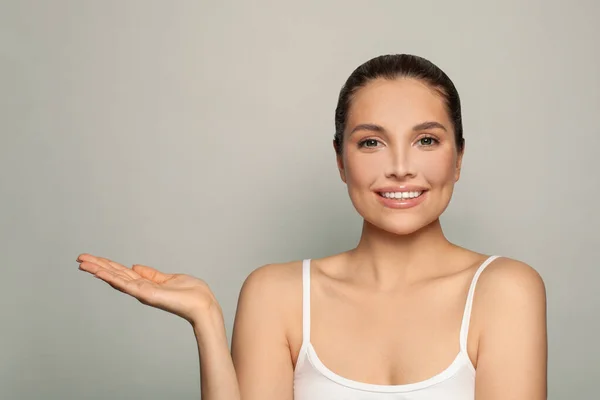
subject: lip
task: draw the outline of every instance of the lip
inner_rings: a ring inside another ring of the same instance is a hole
[[[385,192],[395,192],[416,191],[425,191],[429,190],[427,188],[415,185],[401,185],[399,186],[395,186],[383,187],[375,189],[374,191],[378,193]]]
[[[422,187],[416,186],[410,186],[406,186],[392,187],[386,187],[379,189],[375,190],[375,195],[380,202],[386,207],[394,209],[406,209],[414,207],[422,203],[427,195],[428,194],[428,190]],[[386,198],[380,195],[380,193],[385,192],[403,192],[406,191],[422,192],[420,196],[416,198],[398,199],[392,199]]]

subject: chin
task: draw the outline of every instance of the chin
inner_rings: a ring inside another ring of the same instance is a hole
[[[388,233],[400,236],[406,236],[411,235],[421,230],[425,225],[419,225],[397,224],[386,224],[383,226],[378,226],[378,228]]]
[[[365,222],[377,230],[385,231],[392,234],[404,236],[413,234],[429,226],[437,220],[443,212],[448,204],[448,201],[441,202],[428,199],[417,206],[402,210],[383,207],[379,204],[375,204],[360,198],[353,202],[354,207],[363,218]]]
[[[436,220],[436,218],[431,219],[424,219],[417,216],[412,217],[404,216],[405,217],[393,218],[379,218],[371,219],[365,218],[365,221],[377,229],[389,233],[400,236],[405,236],[414,234],[428,226]]]

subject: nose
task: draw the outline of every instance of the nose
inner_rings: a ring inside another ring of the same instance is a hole
[[[400,180],[404,180],[415,176],[415,172],[411,157],[410,146],[400,146],[395,148],[390,148],[388,162],[386,168],[386,178]]]

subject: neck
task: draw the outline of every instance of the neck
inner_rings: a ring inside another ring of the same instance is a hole
[[[444,265],[443,261],[457,247],[449,242],[443,233],[439,219],[409,235],[398,235],[383,230],[365,221],[359,243],[349,254],[352,259],[351,265],[356,266],[355,276],[360,277],[362,282],[382,288],[408,284],[440,273],[440,266]]]

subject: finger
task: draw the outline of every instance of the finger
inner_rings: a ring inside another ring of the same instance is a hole
[[[77,262],[80,262],[87,261],[89,262],[96,258],[94,256],[88,253],[81,253],[77,258]]]
[[[137,285],[125,275],[125,276],[109,271],[105,269],[101,269],[94,275],[98,278],[104,281],[114,288],[124,293],[134,296],[136,291]]]
[[[79,268],[80,270],[94,274],[100,270],[101,269],[103,269],[103,267],[95,263],[87,261],[79,261],[80,263]]]
[[[95,264],[105,269],[112,270],[115,268],[111,267],[99,257],[91,255],[92,254],[81,254],[77,259],[77,261],[81,263],[83,262]]]
[[[102,257],[96,256],[98,257],[94,257],[94,262],[100,265],[106,269],[113,272],[123,272],[125,271],[120,271],[119,269],[112,265],[111,264],[111,260]]]
[[[102,265],[104,265],[111,269],[112,270],[125,274],[131,278],[134,279],[138,279],[140,278],[139,274],[138,274],[130,268],[106,258],[101,257],[97,257],[100,263],[101,261]]]
[[[132,279],[140,279],[139,275],[130,269],[124,266],[109,259],[102,257],[95,256],[90,254],[85,253],[80,255],[77,259],[78,262],[82,262],[82,261],[96,264],[110,271],[112,271],[121,275],[125,274]]]
[[[140,277],[150,280],[157,283],[162,283],[172,277],[172,274],[165,274],[161,272],[154,268],[147,266],[139,264],[134,264],[132,268]]]
[[[135,298],[145,305],[149,305],[156,306],[156,285],[148,280],[131,280],[125,279],[107,270],[103,270],[95,276],[104,281],[115,289],[131,296]]]
[[[123,279],[128,281],[133,280],[131,277],[119,271],[109,269],[100,264],[95,263],[86,261],[80,263],[79,269],[86,272],[90,273],[96,276],[103,271],[108,272]]]
[[[104,281],[114,288],[122,292],[126,293],[129,291],[127,290],[128,282],[122,277],[117,275],[110,271],[104,269],[100,269],[94,276]]]

